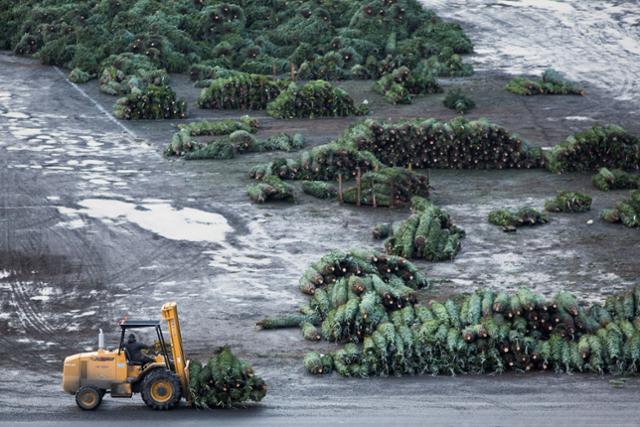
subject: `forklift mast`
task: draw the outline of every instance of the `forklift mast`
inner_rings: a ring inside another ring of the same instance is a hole
[[[189,405],[191,404],[191,396],[189,390],[189,383],[187,375],[187,362],[184,356],[180,325],[178,315],[177,306],[175,302],[164,303],[161,310],[162,312],[162,318],[167,321],[168,332],[170,337],[171,346],[176,375],[177,375],[180,381],[183,395],[186,399]]]

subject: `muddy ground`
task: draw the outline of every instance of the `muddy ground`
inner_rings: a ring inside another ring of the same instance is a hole
[[[61,361],[66,354],[95,347],[98,327],[104,329],[109,346],[117,345],[116,322],[127,314],[132,318],[158,318],[162,302],[178,301],[189,357],[203,358],[219,345],[228,344],[242,357],[250,359],[270,384],[270,393],[260,406],[245,412],[203,415],[243,423],[246,416],[270,426],[298,419],[322,424],[327,416],[358,417],[359,423],[384,419],[389,423],[414,423],[424,416],[446,424],[467,413],[498,425],[507,414],[524,414],[533,423],[555,415],[561,424],[578,419],[595,424],[619,415],[622,422],[640,414],[636,401],[640,384],[634,379],[620,389],[612,389],[604,376],[505,375],[498,377],[457,377],[350,380],[337,377],[311,378],[304,374],[301,361],[304,351],[333,345],[305,343],[298,330],[263,332],[253,326],[262,317],[295,309],[306,300],[295,285],[305,266],[330,250],[382,246],[369,236],[372,224],[405,218],[408,211],[349,207],[301,196],[297,205],[252,205],[244,193],[247,169],[282,153],[242,155],[232,160],[188,162],[164,159],[161,154],[177,122],[118,122],[109,115],[114,98],[100,93],[95,82],[74,87],[60,70],[5,53],[0,56],[0,366],[5,374],[0,386],[0,420],[85,419],[76,409],[72,398],[59,391]],[[598,211],[626,197],[627,191],[599,192],[591,186],[589,174],[554,175],[542,170],[483,171],[432,170],[433,201],[447,210],[468,233],[456,261],[434,264],[419,262],[434,284],[423,297],[434,298],[487,285],[508,290],[521,283],[547,295],[563,287],[586,299],[597,299],[639,281],[640,232],[598,221]],[[463,85],[478,103],[470,118],[484,117],[513,131],[535,146],[552,147],[570,134],[598,122],[615,122],[640,135],[639,105],[626,99],[614,99],[606,89],[586,81],[587,97],[519,97],[502,90],[509,76],[481,70],[472,78],[443,80],[444,86]],[[553,215],[549,225],[506,234],[485,222],[491,208],[528,204],[538,208],[558,190],[584,191],[594,196],[593,211],[585,214]],[[443,95],[424,96],[409,106],[392,107],[370,91],[370,82],[340,83],[358,100],[368,99],[374,118],[424,117],[452,118],[455,114],[441,105]],[[255,111],[262,125],[258,138],[284,131],[302,133],[311,146],[331,141],[355,119],[275,120]],[[183,76],[174,76],[174,89],[189,101],[190,119],[236,117],[245,113],[198,110],[195,103],[199,91]],[[132,401],[110,401],[100,412],[99,419],[117,407],[136,419],[154,416],[137,410],[141,403],[137,397]],[[594,405],[606,404],[607,410],[597,411]]]

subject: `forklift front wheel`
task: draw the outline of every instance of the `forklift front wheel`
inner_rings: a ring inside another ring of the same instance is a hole
[[[94,387],[90,386],[82,386],[76,393],[76,402],[79,407],[83,410],[93,410],[97,408],[101,403],[104,393],[100,390]]]

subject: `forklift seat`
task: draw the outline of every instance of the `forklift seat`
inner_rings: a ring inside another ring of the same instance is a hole
[[[133,361],[130,356],[128,349],[125,347],[124,346],[124,351],[127,361],[128,365],[139,366],[143,366],[144,364],[143,362],[139,361]]]

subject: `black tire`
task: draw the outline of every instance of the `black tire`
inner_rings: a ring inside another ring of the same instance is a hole
[[[176,375],[170,371],[165,369],[154,369],[146,375],[142,381],[141,394],[143,400],[147,406],[155,410],[167,410],[176,406],[179,402],[181,398],[181,388],[180,383]]]
[[[92,386],[84,386],[76,391],[75,399],[77,404],[81,409],[86,411],[95,410],[101,403],[104,392],[97,388]]]

